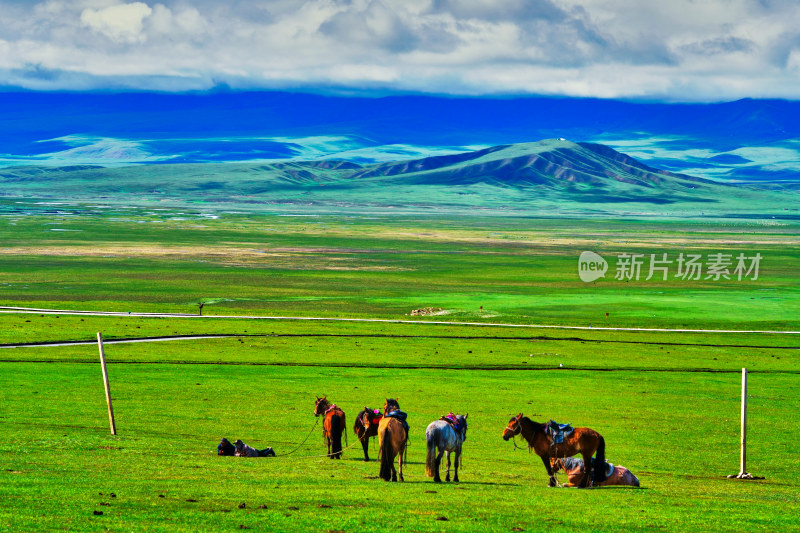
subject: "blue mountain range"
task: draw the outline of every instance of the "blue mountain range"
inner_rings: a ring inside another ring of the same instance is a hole
[[[547,138],[566,138],[573,141],[603,143],[657,168],[710,178],[737,181],[796,181],[800,175],[800,102],[773,100],[742,100],[728,103],[700,104],[653,103],[571,98],[452,98],[403,94],[378,98],[274,92],[174,94],[158,93],[70,93],[0,92],[0,165],[38,165],[57,166],[83,164],[114,166],[134,164],[336,159],[364,163],[402,161]]]

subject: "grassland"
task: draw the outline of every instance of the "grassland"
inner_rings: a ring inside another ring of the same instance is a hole
[[[65,212],[9,211],[0,220],[0,299],[5,306],[192,313],[203,300],[205,318],[96,317],[41,314],[0,314],[0,344],[91,339],[98,330],[110,339],[167,335],[227,334],[233,337],[106,346],[119,435],[109,435],[95,346],[0,348],[0,530],[179,530],[374,531],[400,528],[412,531],[608,530],[799,529],[800,495],[796,485],[800,372],[798,335],[716,334],[425,325],[425,320],[463,320],[523,324],[800,330],[797,279],[800,233],[794,222],[773,220],[645,221],[435,217],[259,216],[220,213],[88,208]],[[548,418],[593,427],[606,436],[609,460],[628,467],[641,479],[643,489],[549,490],[540,460],[499,437],[509,417],[521,411],[537,420]],[[327,460],[311,411],[314,394],[325,393],[352,417],[364,405],[376,406],[387,396],[399,397],[412,426],[407,483],[394,485],[377,480],[377,464],[360,462],[360,450],[349,448],[342,461]],[[579,281],[576,257],[587,248],[601,253],[760,252],[765,258],[757,281]],[[435,486],[423,477],[423,431],[428,422],[451,410],[471,414],[462,483]],[[723,477],[738,470],[739,370],[750,367],[749,470],[767,480],[741,483]],[[215,446],[222,435],[258,446],[274,446],[280,457],[260,460],[216,457]],[[251,320],[213,315],[257,315],[419,319],[419,324]],[[412,308],[440,307],[448,314],[410,318]]]

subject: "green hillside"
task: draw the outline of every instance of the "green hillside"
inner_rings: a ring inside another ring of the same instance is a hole
[[[774,190],[718,182],[654,169],[604,145],[553,139],[539,142],[498,146],[478,151],[406,161],[368,165],[336,160],[193,164],[164,164],[108,168],[96,166],[44,167],[12,167],[0,171],[0,194],[8,198],[74,202],[101,201],[109,204],[186,206],[201,204],[209,208],[264,209],[361,210],[393,208],[411,210],[478,210],[552,215],[619,214],[678,216],[787,216],[798,192],[787,190]]]

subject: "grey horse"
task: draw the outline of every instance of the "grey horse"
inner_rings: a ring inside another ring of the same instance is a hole
[[[434,477],[434,482],[441,482],[439,471],[440,464],[443,454],[446,453],[447,459],[447,469],[445,481],[450,481],[450,468],[451,464],[450,457],[451,452],[455,452],[454,468],[455,472],[453,481],[458,482],[458,470],[461,460],[462,446],[466,438],[468,415],[456,415],[452,413],[429,424],[426,430],[427,451],[426,464],[426,472],[429,477]]]

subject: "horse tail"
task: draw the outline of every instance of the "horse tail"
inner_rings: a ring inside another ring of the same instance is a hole
[[[342,450],[341,436],[344,431],[341,420],[339,415],[333,414],[330,419],[332,447],[331,457],[336,457],[341,454]]]
[[[428,477],[434,477],[436,468],[435,460],[436,452],[436,446],[434,434],[431,430],[426,433],[427,446],[426,465],[426,473]]]
[[[606,473],[607,467],[605,456],[605,442],[603,437],[599,435],[599,444],[596,453],[596,457],[592,473],[592,483],[601,483],[607,479]]]
[[[384,435],[383,433],[380,453],[381,461],[380,466],[379,477],[386,481],[391,481],[391,468],[393,460],[391,456],[392,447],[390,430],[387,424],[384,430]]]
[[[345,444],[348,448],[349,446],[346,429],[346,416],[344,412],[342,412],[342,423],[341,425],[342,429],[341,433],[344,434],[345,440]]]

